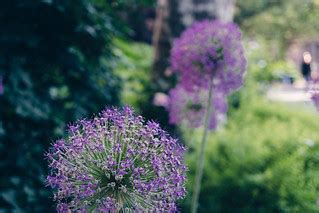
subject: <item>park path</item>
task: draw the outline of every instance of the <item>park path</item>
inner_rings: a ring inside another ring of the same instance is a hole
[[[291,84],[275,83],[270,86],[267,91],[267,97],[270,101],[279,102],[285,103],[292,107],[301,108],[313,111],[316,111],[314,106],[311,100],[310,93],[307,91],[306,86],[304,82],[296,82],[295,84]]]

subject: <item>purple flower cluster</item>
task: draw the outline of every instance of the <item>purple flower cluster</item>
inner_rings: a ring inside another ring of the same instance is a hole
[[[92,120],[82,120],[69,127],[69,134],[67,138],[56,141],[46,155],[48,159],[51,172],[47,179],[48,185],[57,190],[54,195],[54,199],[58,202],[57,207],[57,212],[137,212],[176,212],[175,200],[185,197],[185,192],[186,167],[183,163],[183,156],[184,148],[173,139],[154,122],[145,122],[141,116],[135,116],[130,108],[126,107],[121,110],[114,108],[105,110]]]
[[[198,127],[203,123],[207,108],[208,90],[213,89],[211,107],[213,107],[209,125],[210,130],[216,128],[219,115],[225,114],[227,110],[227,104],[225,97],[240,87],[243,83],[243,79],[246,67],[246,61],[243,48],[241,41],[241,33],[237,25],[230,23],[224,23],[220,21],[210,21],[206,20],[201,22],[197,22],[185,31],[174,43],[171,52],[171,64],[172,68],[175,72],[180,74],[180,78],[178,86],[170,92],[170,101],[168,108],[170,115],[170,121],[175,124],[180,123],[183,119],[187,120],[191,127]]]
[[[230,23],[224,23],[218,20],[212,21],[207,20],[195,23],[192,26],[182,33],[181,37],[175,40],[171,53],[171,63],[173,71],[180,73],[181,77],[180,82],[186,90],[190,90],[194,89],[194,86],[199,87],[209,88],[210,81],[213,79],[214,91],[220,91],[227,94],[239,88],[243,83],[243,77],[246,67],[246,61],[243,48],[241,41],[241,33],[237,25]]]
[[[170,110],[170,123],[174,123],[174,124],[186,122],[187,125],[193,128],[196,128],[203,124],[207,108],[207,104],[208,94],[206,90],[197,90],[189,91],[185,90],[182,86],[178,85],[177,87],[171,90],[169,94],[170,100],[168,107]],[[216,93],[213,97],[212,103],[213,111],[209,121],[209,129],[214,129],[218,126],[218,121],[223,118],[228,108],[227,101],[224,96],[220,93]]]

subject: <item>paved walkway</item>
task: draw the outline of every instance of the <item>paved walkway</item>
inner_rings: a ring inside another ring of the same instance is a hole
[[[267,94],[267,98],[272,101],[281,102],[286,103],[292,106],[295,106],[310,109],[315,111],[315,109],[311,99],[310,94],[307,90],[305,84],[301,82],[297,82],[297,83],[293,85],[285,84],[277,83],[279,84],[274,84],[268,89]]]
[[[278,84],[280,85],[272,85],[269,89],[267,93],[268,100],[269,99],[274,101],[289,102],[311,102],[310,94],[303,88],[297,88],[292,85],[282,85]]]

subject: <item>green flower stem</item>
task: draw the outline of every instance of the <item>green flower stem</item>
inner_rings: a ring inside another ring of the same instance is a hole
[[[202,139],[200,146],[199,154],[197,163],[197,167],[195,180],[193,194],[192,200],[191,211],[193,213],[197,213],[198,201],[200,190],[201,181],[203,174],[204,165],[205,153],[205,149],[207,141],[207,137],[209,129],[209,119],[211,115],[212,111],[212,99],[213,85],[212,81],[211,81],[209,89],[207,108],[205,116],[204,131]]]

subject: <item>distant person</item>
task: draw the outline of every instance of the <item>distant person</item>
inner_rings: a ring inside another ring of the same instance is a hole
[[[303,76],[303,77],[307,83],[311,80],[311,65],[312,57],[310,53],[308,52],[304,52],[303,55],[303,59],[301,67],[301,72]]]

